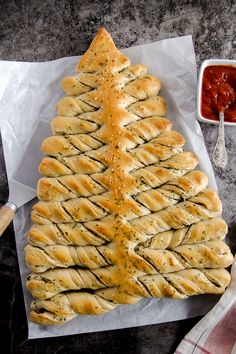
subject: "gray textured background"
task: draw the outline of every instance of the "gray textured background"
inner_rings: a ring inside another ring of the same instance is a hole
[[[112,36],[118,47],[121,48],[177,36],[191,34],[193,37],[198,65],[206,58],[224,58],[231,59],[236,57],[236,39],[235,32],[236,2],[231,0],[218,1],[174,0],[159,1],[139,0],[85,1],[60,0],[6,1],[0,0],[0,60],[43,61],[73,55],[83,54],[100,26],[105,26]],[[184,335],[199,319],[194,319],[164,324],[84,335],[71,336],[62,338],[28,341],[25,315],[13,231],[10,227],[0,241],[0,273],[1,289],[0,293],[1,309],[0,323],[1,345],[5,345],[4,354],[13,353],[88,353],[92,354],[121,353],[159,354],[172,353]],[[224,209],[224,216],[229,225],[229,234],[227,240],[235,252],[236,248],[236,139],[236,128],[226,127],[226,140],[230,163],[224,172],[215,169],[220,195]],[[211,157],[217,134],[217,126],[201,125],[208,151]],[[0,146],[0,200],[7,200],[7,182],[2,149]]]

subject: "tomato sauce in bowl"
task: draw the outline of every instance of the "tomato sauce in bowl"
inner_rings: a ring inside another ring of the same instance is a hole
[[[201,101],[201,112],[202,116],[208,119],[218,121],[219,119],[219,112],[224,110],[225,121],[229,122],[236,123],[236,67],[229,65],[210,65],[205,68],[203,74],[202,84]]]

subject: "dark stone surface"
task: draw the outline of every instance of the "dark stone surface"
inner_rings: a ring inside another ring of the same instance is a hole
[[[235,1],[173,0],[154,1],[144,0],[118,0],[114,1],[88,0],[79,1],[65,0],[60,1],[52,0],[42,1],[38,0],[26,1],[0,0],[0,60],[43,61],[73,55],[83,54],[98,28],[104,25],[110,32],[119,48],[182,35],[192,34],[195,47],[198,66],[206,58],[235,58],[236,50],[235,39],[235,24],[236,6]],[[0,325],[1,352],[5,354],[12,353],[61,353],[92,353],[159,354],[172,353],[185,334],[192,328],[199,318],[163,324],[121,330],[48,339],[27,340],[27,327],[14,238],[11,226],[0,240],[0,282],[1,286],[0,297],[1,308]],[[225,172],[215,170],[220,194],[224,209],[224,217],[229,225],[228,241],[235,252],[236,248],[235,236],[236,228],[236,128],[226,127],[226,139],[230,162]],[[208,150],[211,157],[217,134],[217,126],[201,125]],[[0,148],[0,201],[6,200],[8,191],[2,148]]]

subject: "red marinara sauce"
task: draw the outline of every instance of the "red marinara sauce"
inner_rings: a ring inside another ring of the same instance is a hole
[[[201,102],[201,114],[206,118],[213,120],[219,120],[219,111],[224,111],[225,117],[225,121],[232,122],[236,122],[236,67],[228,65],[213,65],[205,67],[203,74]]]

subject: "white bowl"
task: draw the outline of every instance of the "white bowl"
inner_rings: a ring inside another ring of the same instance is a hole
[[[215,124],[219,124],[219,122],[204,117],[201,113],[201,102],[202,86],[202,82],[204,69],[208,66],[219,65],[230,65],[236,67],[236,60],[215,59],[210,59],[202,62],[199,73],[198,83],[197,96],[197,108],[198,120],[203,122],[206,123]],[[236,122],[226,122],[223,124],[231,126],[236,126]]]

